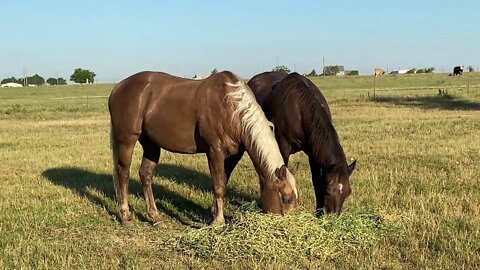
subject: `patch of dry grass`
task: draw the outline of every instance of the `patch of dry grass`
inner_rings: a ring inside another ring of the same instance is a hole
[[[134,227],[123,228],[118,223],[112,184],[106,101],[111,85],[48,87],[32,90],[0,89],[0,269],[147,269],[151,268],[204,269],[286,269],[290,268],[333,269],[480,269],[480,192],[478,162],[480,157],[480,123],[478,74],[472,74],[469,90],[467,77],[457,78],[436,74],[427,76],[383,77],[378,87],[384,87],[380,94],[388,99],[371,100],[367,94],[371,77],[315,78],[331,105],[333,120],[348,159],[355,158],[359,161],[352,177],[352,194],[345,203],[342,216],[315,219],[312,215],[315,203],[307,159],[303,153],[292,156],[291,162],[301,162],[296,177],[303,210],[285,217],[262,215],[254,209],[240,207],[259,198],[258,178],[249,159],[245,157],[234,171],[228,186],[226,210],[234,218],[229,227],[207,227],[212,199],[211,182],[205,155],[179,155],[163,151],[155,176],[153,189],[164,227],[156,228],[145,221],[145,205],[138,177],[141,149],[136,147],[132,165],[129,200],[134,217]],[[236,247],[245,256],[234,261],[220,255],[220,251],[232,253]],[[437,96],[437,90],[428,88],[423,85],[437,85],[448,90],[449,99]],[[282,252],[290,251],[294,245],[299,249],[293,258],[285,258]],[[244,245],[240,247],[221,244],[243,241]],[[266,257],[269,252],[281,254],[271,259]],[[398,230],[390,231],[390,225],[398,225]]]
[[[373,246],[386,234],[394,233],[400,228],[386,222],[374,211],[369,209],[346,213],[340,216],[329,215],[319,218],[306,211],[297,211],[285,216],[275,215],[267,215],[260,213],[258,208],[251,205],[241,209],[228,225],[218,226],[208,226],[198,229],[188,230],[167,243],[163,248],[172,249],[184,253],[211,259],[233,262],[244,260],[265,263],[295,264],[297,260],[308,260],[317,259],[324,260],[338,254],[340,250],[366,249]]]

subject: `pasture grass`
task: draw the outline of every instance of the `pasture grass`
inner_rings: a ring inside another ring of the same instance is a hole
[[[394,233],[398,229],[395,225],[384,222],[382,218],[372,210],[368,209],[347,213],[340,216],[330,214],[320,218],[304,210],[299,210],[286,216],[262,214],[259,208],[251,204],[241,207],[239,213],[226,225],[208,226],[198,229],[191,229],[168,242],[164,248],[171,249],[185,253],[209,259],[216,259],[228,262],[234,262],[242,260],[265,264],[299,265],[313,259],[324,260],[338,254],[340,249],[349,249],[368,248],[376,244],[380,238],[389,233]]]
[[[163,223],[161,227],[153,227],[146,221],[144,200],[138,177],[141,149],[136,146],[131,171],[129,200],[134,218],[133,227],[119,226],[111,176],[107,98],[113,85],[66,86],[0,90],[0,269],[294,269],[480,269],[480,194],[478,162],[480,158],[480,74],[472,73],[459,78],[448,77],[444,74],[400,76],[385,76],[377,80],[375,97],[372,90],[372,76],[333,78],[313,78],[329,101],[335,126],[348,159],[357,158],[357,167],[352,176],[352,194],[346,202],[341,217],[328,216],[318,220],[312,217],[315,202],[306,155],[300,153],[291,157],[291,162],[301,162],[296,177],[301,199],[301,210],[285,217],[263,215],[255,208],[243,207],[251,204],[255,206],[259,196],[258,178],[248,157],[244,157],[234,172],[228,186],[226,208],[230,225],[221,228],[206,226],[211,219],[210,208],[213,199],[207,163],[204,155],[180,155],[162,151],[161,162],[155,173],[153,190]],[[281,253],[295,248],[295,255],[287,258]],[[318,248],[314,256],[308,252],[308,243]],[[245,245],[228,248],[228,242],[238,244],[241,239]],[[204,247],[216,243],[210,255]],[[263,255],[252,253],[264,245]],[[301,240],[302,229],[308,235]],[[282,244],[288,245],[281,248],[270,248]],[[283,231],[283,236],[272,235]]]

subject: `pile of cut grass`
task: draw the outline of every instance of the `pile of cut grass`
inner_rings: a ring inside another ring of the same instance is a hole
[[[221,226],[208,226],[198,229],[191,229],[170,241],[164,247],[195,256],[226,261],[248,260],[259,262],[277,262],[288,263],[293,262],[299,258],[306,258],[310,259],[317,258],[324,260],[345,249],[352,249],[367,248],[373,246],[384,236],[398,231],[398,225],[386,223],[373,209],[364,209],[340,215],[328,215],[318,218],[312,214],[305,211],[297,211],[285,216],[261,214],[258,208],[250,206],[238,211],[236,216],[228,224]]]

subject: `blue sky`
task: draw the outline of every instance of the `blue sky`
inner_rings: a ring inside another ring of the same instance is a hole
[[[46,78],[59,76],[68,79],[76,67],[89,69],[96,72],[98,82],[117,82],[125,77],[142,70],[158,70],[181,76],[191,77],[195,74],[209,74],[212,69],[230,70],[246,78],[263,71],[270,70],[277,64],[286,66],[301,73],[322,69],[323,56],[327,65],[344,65],[346,69],[358,69],[361,74],[371,74],[376,67],[387,69],[435,67],[439,71],[449,72],[454,65],[480,66],[480,1],[469,0],[459,1],[408,0],[396,1],[285,1],[279,0],[269,1],[169,1],[88,1],[19,1],[7,0],[2,2],[0,12],[0,79],[11,76],[22,77],[24,67],[30,76],[36,73]]]

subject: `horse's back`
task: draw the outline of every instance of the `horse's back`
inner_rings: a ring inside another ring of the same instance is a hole
[[[288,73],[283,71],[273,71],[271,72],[264,72],[256,75],[249,80],[248,84],[254,93],[259,104],[262,105],[265,100],[270,94],[272,90],[274,84],[278,83],[280,81],[288,75]]]
[[[268,73],[256,78],[258,79],[265,78],[266,84],[270,84],[270,92],[264,99],[262,103],[262,107],[268,118],[272,121],[275,126],[275,131],[279,140],[285,140],[292,148],[294,152],[301,150],[304,146],[304,143],[308,142],[312,129],[312,124],[313,118],[321,119],[325,124],[329,124],[331,121],[330,111],[325,98],[318,88],[307,78],[295,72],[284,76],[280,81],[275,82]],[[251,86],[262,85],[257,82]],[[256,89],[252,89],[257,93]]]
[[[141,72],[127,78],[118,84],[112,91],[109,101],[113,129],[127,140],[131,138],[137,138],[140,133],[144,133],[155,144],[172,152],[189,153],[203,152],[207,148],[201,134],[209,134],[207,130],[201,130],[205,123],[226,122],[211,120],[216,117],[221,120],[223,113],[222,101],[227,91],[226,83],[239,81],[233,73],[227,72],[221,72],[203,80],[194,80],[182,78],[159,72]],[[217,126],[209,127],[215,130]]]

